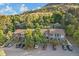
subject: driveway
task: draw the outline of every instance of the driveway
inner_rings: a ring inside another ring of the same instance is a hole
[[[72,52],[67,50],[65,51],[63,50],[61,46],[58,46],[56,51],[53,51],[51,47],[52,46],[48,46],[46,50],[42,50],[41,48],[32,50],[30,51],[25,50],[18,48],[13,47],[9,48],[4,48],[5,52],[6,52],[7,56],[79,56],[79,48],[75,46],[73,46],[74,48]]]

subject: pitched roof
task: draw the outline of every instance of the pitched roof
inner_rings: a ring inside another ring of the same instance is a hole
[[[48,31],[49,30],[49,33],[54,34],[60,34],[65,35],[65,33],[64,29],[45,29],[41,29],[41,33],[42,31],[43,33]]]
[[[65,35],[65,33],[63,29],[54,29],[50,30],[51,33],[55,33],[58,34],[56,33],[60,34]]]
[[[45,29],[41,29],[42,34],[43,33],[48,31],[49,30],[50,33],[57,34],[55,33],[65,35],[65,33],[64,29]],[[14,33],[14,34],[21,33],[22,34],[23,33],[24,34],[25,29],[17,29]]]
[[[20,33],[24,34],[24,31],[26,31],[22,29],[18,29],[13,33],[15,34]]]

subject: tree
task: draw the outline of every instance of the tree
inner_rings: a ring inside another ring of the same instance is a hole
[[[35,46],[36,45],[40,46],[38,45],[43,45],[41,46],[46,47],[47,45],[47,40],[45,36],[44,36],[42,32],[41,34],[41,29],[37,28],[33,31],[33,33],[34,45]]]
[[[42,36],[41,38],[41,33],[39,28],[36,28],[33,32],[33,38],[36,45],[39,45],[41,42]]]
[[[75,26],[70,24],[66,27],[66,33],[71,36],[73,36],[73,34],[75,30]]]
[[[8,40],[12,40],[13,38],[13,32],[9,31],[8,32],[6,35],[6,37]]]
[[[19,17],[15,16],[10,16],[10,18],[12,21],[11,20],[12,26],[12,31],[14,32],[16,28],[16,22],[18,21],[19,23]]]
[[[4,44],[5,40],[4,37],[3,30],[0,30],[0,46]]]
[[[54,12],[53,15],[54,23],[61,23],[62,17],[62,13],[58,11]]]
[[[76,30],[73,35],[73,36],[75,43],[79,45],[79,30]]]
[[[32,34],[32,30],[31,29],[27,29],[25,33],[25,48],[30,49],[32,49],[34,46],[34,42]]]
[[[9,32],[7,31],[11,30],[12,25],[11,21],[12,21],[9,16],[3,16],[5,15],[1,16],[0,17],[0,25],[2,30],[4,30],[4,32]]]
[[[40,28],[40,27],[39,23],[35,23],[34,27],[35,25],[35,28]]]
[[[72,7],[68,9],[68,13],[75,14],[75,8]]]

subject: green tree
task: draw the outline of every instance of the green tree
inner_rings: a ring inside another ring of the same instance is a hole
[[[79,30],[76,30],[73,35],[73,36],[75,43],[79,45]]]
[[[32,29],[27,29],[25,33],[25,48],[30,49],[32,49],[34,46],[34,42],[32,34]]]
[[[4,37],[3,30],[0,30],[0,45],[3,45],[5,41]]]
[[[62,17],[62,13],[58,11],[54,12],[53,15],[54,23],[61,23]]]
[[[6,35],[6,37],[8,40],[12,40],[13,38],[13,32],[9,31],[8,32]]]
[[[41,41],[42,37],[41,39],[41,33],[39,28],[36,28],[33,32],[33,36],[35,44],[39,45]]]
[[[66,27],[66,33],[71,36],[73,36],[73,34],[75,30],[75,26],[70,24]]]

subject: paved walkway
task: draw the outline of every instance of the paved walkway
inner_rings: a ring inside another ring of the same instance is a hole
[[[79,56],[79,48],[78,48],[75,46],[73,46],[74,48],[72,52],[67,50],[68,51],[64,51],[61,46],[58,46],[56,51],[53,51],[51,47],[52,46],[48,46],[46,50],[42,50],[41,48],[32,50],[30,51],[25,50],[18,48],[10,47],[12,48],[4,48],[5,52],[6,52],[7,56]]]

